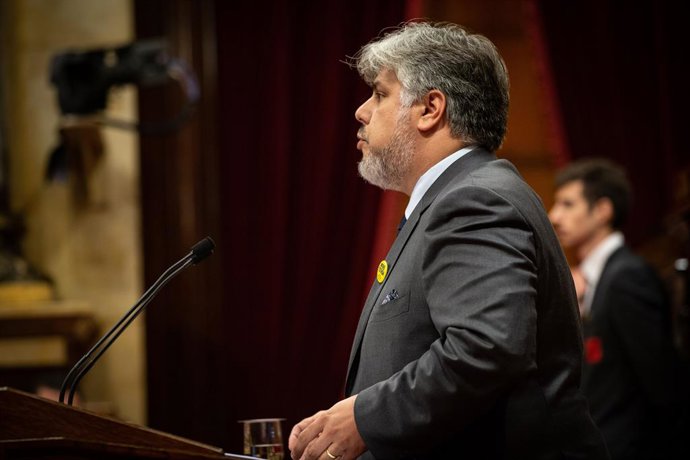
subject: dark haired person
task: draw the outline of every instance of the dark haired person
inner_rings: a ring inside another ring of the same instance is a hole
[[[494,156],[505,135],[508,107],[508,76],[503,62],[491,41],[453,24],[409,23],[364,46],[353,62],[373,93],[354,113],[361,126],[357,135],[362,156],[358,169],[365,180],[382,188],[397,190],[411,196],[405,214],[407,220],[378,271],[362,313],[353,344],[345,390],[349,397],[295,425],[288,443],[294,459],[429,459],[607,459],[604,444],[588,413],[584,397],[579,392],[582,347],[576,299],[567,263],[541,202],[510,163]]]
[[[555,203],[549,215],[563,246],[574,250],[579,264],[574,271],[576,285],[580,284],[581,313],[583,320],[585,357],[583,373],[582,389],[589,401],[592,415],[603,435],[613,459],[669,459],[673,435],[677,369],[670,331],[669,308],[663,286],[651,267],[625,246],[621,229],[630,208],[630,186],[623,169],[601,158],[572,163],[558,175],[556,181]]]

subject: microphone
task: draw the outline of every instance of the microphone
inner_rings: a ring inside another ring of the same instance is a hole
[[[139,299],[134,305],[71,369],[62,383],[58,400],[63,404],[66,391],[69,387],[68,405],[72,405],[75,392],[78,384],[85,374],[92,368],[95,363],[120,335],[145,308],[163,286],[188,266],[197,264],[212,254],[216,245],[209,236],[194,245],[189,253],[166,270],[156,281]]]
[[[192,247],[191,252],[188,256],[191,256],[193,264],[197,264],[212,254],[215,247],[215,242],[209,237],[207,237],[197,243]]]

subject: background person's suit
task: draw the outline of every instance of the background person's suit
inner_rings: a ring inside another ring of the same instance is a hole
[[[605,449],[588,413],[584,397],[578,391],[582,351],[578,312],[570,272],[541,202],[510,163],[477,148],[451,165],[434,183],[411,214],[386,257],[389,269],[382,284],[375,281],[364,307],[352,349],[346,387],[347,395],[358,393],[355,408],[356,424],[369,450],[363,458],[516,459],[606,458]]]
[[[653,270],[640,258],[624,246],[616,250],[607,260],[593,295],[590,312],[583,320],[585,343],[585,358],[582,383],[583,392],[589,401],[591,414],[603,434],[613,459],[640,459],[669,458],[668,449],[672,446],[677,413],[677,365],[671,339],[669,308],[663,287]]]

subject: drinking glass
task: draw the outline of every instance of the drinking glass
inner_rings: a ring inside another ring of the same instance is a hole
[[[280,418],[265,418],[261,419],[242,420],[244,440],[243,449],[243,454],[269,460],[284,460],[284,451],[281,422],[286,419]]]

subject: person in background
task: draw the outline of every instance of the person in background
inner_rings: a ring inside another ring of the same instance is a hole
[[[508,109],[508,79],[505,65],[492,42],[455,24],[409,23],[366,45],[353,60],[360,74],[372,89],[372,95],[354,113],[361,126],[356,137],[363,156],[358,169],[365,180],[384,189],[398,190],[410,196],[403,225],[385,260],[381,261],[355,335],[345,387],[347,398],[299,422],[290,433],[289,446],[293,459],[349,460],[360,456],[364,459],[608,459],[603,442],[587,411],[586,400],[579,391],[582,349],[577,303],[568,265],[539,198],[508,161],[495,158],[505,135]]]
[[[583,324],[585,356],[581,389],[589,400],[591,414],[603,435],[613,459],[659,459],[673,458],[677,395],[677,364],[670,326],[670,311],[664,287],[652,268],[626,246],[621,230],[631,207],[631,187],[623,169],[611,162],[603,159],[590,159],[571,163],[556,178],[555,202],[549,216],[563,247],[572,250],[578,262],[572,273],[577,290]]]

